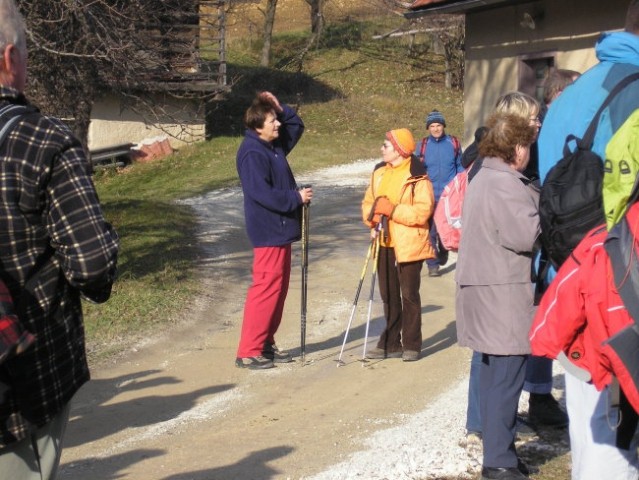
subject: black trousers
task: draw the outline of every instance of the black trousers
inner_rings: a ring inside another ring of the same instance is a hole
[[[523,388],[526,369],[527,355],[514,355],[502,356],[483,354],[480,372],[480,402],[483,446],[483,467],[500,467],[513,468],[517,467],[518,460],[515,448],[516,422],[516,417],[520,395]]]
[[[421,301],[420,292],[422,261],[409,262],[397,264],[394,249],[381,246],[378,257],[378,269],[380,294],[383,304],[386,323],[386,327],[379,340],[377,347],[383,349],[388,353],[410,350],[420,352],[422,343],[421,322]]]

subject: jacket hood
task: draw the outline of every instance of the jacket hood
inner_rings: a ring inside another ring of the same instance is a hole
[[[615,32],[611,33],[603,33],[598,40],[595,47],[597,58],[602,62],[625,63],[639,66],[639,36],[628,32]]]

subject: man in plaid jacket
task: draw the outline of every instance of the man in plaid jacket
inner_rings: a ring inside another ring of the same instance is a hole
[[[0,365],[0,470],[2,478],[21,479],[54,479],[61,452],[61,442],[69,413],[69,403],[75,392],[89,379],[80,296],[96,301],[106,301],[115,276],[118,246],[118,235],[104,219],[90,174],[90,165],[81,144],[61,121],[43,115],[24,98],[27,55],[24,24],[13,0],[0,0],[0,112],[10,106],[22,105],[26,107],[0,145],[0,274],[11,292],[22,328],[36,337],[30,348]],[[0,115],[0,129],[9,118]]]

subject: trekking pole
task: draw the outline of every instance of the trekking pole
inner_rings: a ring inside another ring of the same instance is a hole
[[[364,343],[362,358],[363,363],[366,359],[367,342],[372,309],[377,271],[380,246],[380,241],[383,230],[380,231],[384,218],[382,216],[382,222],[381,220],[376,229],[377,233],[374,244],[373,251],[374,249],[373,256],[374,262],[372,274],[368,308],[365,332]]]
[[[346,342],[350,329],[354,316],[359,297],[365,276],[366,271],[369,263],[376,239],[377,238],[371,238],[371,241],[367,253],[364,265],[361,274],[350,315],[341,349],[337,362],[337,367],[343,365],[342,358]]]
[[[301,264],[302,268],[301,289],[301,354],[302,366],[305,360],[306,326],[307,304],[308,263],[309,222],[309,203],[304,203],[302,209],[302,255]]]

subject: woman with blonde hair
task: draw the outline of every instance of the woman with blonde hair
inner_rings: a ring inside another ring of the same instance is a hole
[[[531,180],[536,181],[539,177],[536,141],[541,127],[540,117],[541,107],[538,101],[529,95],[522,92],[513,91],[504,94],[499,97],[497,101],[493,112],[508,113],[517,115],[528,120],[530,126],[534,128],[535,135],[531,149],[530,160],[526,170],[522,173]],[[466,151],[476,152],[476,158],[466,160],[466,165],[473,164],[469,172],[468,179],[470,182],[481,166],[482,161],[479,155],[477,140],[467,148]]]

